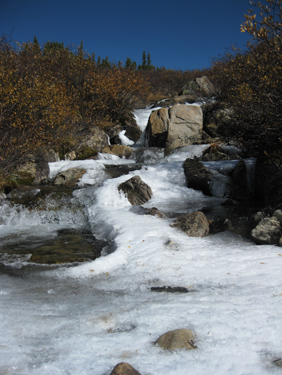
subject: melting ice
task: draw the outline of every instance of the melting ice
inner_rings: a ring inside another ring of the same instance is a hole
[[[20,375],[64,374],[109,375],[115,365],[123,361],[128,362],[143,375],[156,374],[166,375],[209,374],[280,374],[281,370],[272,363],[282,357],[282,281],[281,276],[282,256],[278,246],[257,246],[238,235],[226,232],[201,238],[191,238],[171,227],[170,221],[151,216],[139,215],[131,206],[124,195],[118,192],[117,186],[134,175],[138,175],[153,189],[153,197],[145,206],[156,207],[165,212],[183,212],[194,211],[203,207],[218,205],[223,199],[209,197],[186,187],[182,164],[185,159],[202,152],[204,148],[192,146],[154,164],[145,165],[140,169],[114,179],[106,178],[105,164],[125,163],[129,161],[101,155],[98,161],[50,163],[51,176],[72,166],[88,168],[79,184],[85,187],[75,191],[73,199],[81,205],[83,214],[74,218],[76,225],[89,225],[95,235],[115,242],[115,252],[104,252],[104,257],[74,267],[60,266],[11,265],[1,266],[0,283],[0,373]],[[16,215],[5,203],[1,208],[1,216],[5,215],[6,225],[0,225],[0,236],[18,232],[43,231],[51,236],[55,224],[40,222],[38,213],[19,209]],[[152,344],[164,332],[178,328],[189,328],[195,333],[197,349],[190,351],[182,350],[167,352]],[[158,286],[179,286],[188,288],[189,293],[153,293],[150,288]],[[70,226],[67,206],[60,211],[59,227]],[[148,109],[146,113],[140,111],[135,115],[143,120],[148,117]]]

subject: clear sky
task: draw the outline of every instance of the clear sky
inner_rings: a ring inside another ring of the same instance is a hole
[[[248,39],[247,34],[240,33],[240,26],[244,19],[244,15],[251,6],[248,0],[144,0],[140,1],[130,0],[18,0],[9,1],[3,0],[0,6],[0,35],[5,34],[20,42],[32,41],[35,34],[41,46],[48,41],[64,42],[65,46],[69,44],[79,45],[83,40],[84,49],[89,53],[104,58],[108,56],[110,61],[116,63],[120,60],[124,63],[128,56],[139,65],[142,61],[142,52],[150,53],[152,64],[156,66],[184,70],[210,67],[211,59],[223,54],[233,43],[242,48]]]

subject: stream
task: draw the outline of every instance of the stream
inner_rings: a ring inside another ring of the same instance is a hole
[[[75,189],[42,186],[28,188],[0,202],[0,374],[27,375],[109,375],[118,362],[128,362],[143,375],[178,375],[215,373],[220,374],[281,374],[281,368],[275,364],[282,358],[282,318],[280,313],[282,305],[281,250],[276,246],[257,246],[250,239],[250,216],[260,208],[257,203],[243,202],[237,206],[225,206],[225,192],[229,185],[228,173],[239,161],[211,162],[204,164],[214,171],[213,197],[205,196],[202,192],[187,188],[182,163],[189,157],[200,156],[208,145],[193,145],[182,148],[165,157],[163,149],[144,148],[141,137],[140,143],[132,146],[134,153],[132,159],[121,159],[115,155],[99,154],[99,160],[65,161],[50,163],[50,177],[70,168],[86,168],[86,172]],[[232,223],[230,230],[200,238],[190,237],[172,226],[174,214],[193,212],[201,209],[208,218],[227,217]],[[143,214],[142,210],[130,204],[124,194],[118,191],[118,185],[134,176],[138,176],[151,187],[154,196],[142,207],[147,208],[156,207],[167,215],[166,219]],[[166,351],[153,344],[166,331],[185,327],[193,331],[197,348],[193,350]],[[138,125],[144,131],[151,109],[134,111]],[[177,293],[154,292],[163,287],[179,288]],[[247,160],[251,184],[254,161]],[[182,288],[189,292],[181,293]]]

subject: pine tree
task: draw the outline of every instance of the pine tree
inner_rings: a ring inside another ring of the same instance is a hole
[[[143,51],[142,60],[142,69],[146,69],[147,62],[146,59],[146,55],[145,51]]]

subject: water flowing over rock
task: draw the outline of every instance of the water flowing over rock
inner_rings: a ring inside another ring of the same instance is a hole
[[[158,338],[155,342],[155,344],[156,344],[163,348],[167,350],[182,349],[191,350],[196,348],[193,342],[194,338],[195,339],[193,334],[190,330],[186,329],[177,329],[175,330],[169,331],[164,334]]]
[[[211,187],[210,187],[212,176],[211,172],[205,167],[203,165],[201,162],[193,159],[186,159],[183,165],[185,177],[186,177],[187,185],[188,187],[196,190],[200,190],[206,195],[210,196],[211,194]]]
[[[125,362],[120,362],[122,363],[117,364],[113,370],[110,375],[141,375],[140,373],[129,364]]]
[[[150,186],[143,182],[140,176],[135,176],[130,179],[126,181],[118,186],[118,190],[122,190],[125,194],[132,205],[140,205],[145,203],[151,198],[153,194],[151,189]]]
[[[202,212],[192,212],[194,213],[182,214],[177,218],[175,223],[172,226],[180,229],[185,232],[188,236],[193,237],[203,237],[208,235],[209,233],[209,223],[205,216]]]
[[[145,143],[151,147],[164,147],[172,149],[188,145],[199,142],[202,138],[203,118],[202,110],[200,106],[192,105],[184,105],[178,104],[168,108],[162,108],[151,113],[145,132]]]

